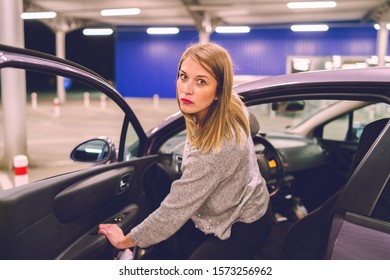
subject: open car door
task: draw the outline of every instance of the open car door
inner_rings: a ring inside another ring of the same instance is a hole
[[[37,52],[9,47],[0,45],[0,71],[26,71],[27,79],[36,83],[38,79],[36,75],[44,75],[38,77],[49,77],[47,81],[54,79],[59,76],[69,79],[79,86],[80,90],[84,90],[83,86],[87,86],[89,91],[106,96],[119,113],[108,113],[107,117],[118,117],[118,126],[102,132],[107,134],[114,133],[120,147],[109,150],[111,157],[106,157],[98,163],[77,165],[31,183],[1,191],[0,196],[0,259],[111,259],[115,252],[104,236],[98,235],[98,224],[103,223],[118,223],[126,232],[137,223],[145,211],[141,208],[143,196],[142,190],[147,170],[157,161],[157,156],[140,157],[146,141],[146,136],[139,122],[126,102],[110,83],[95,73],[77,64],[48,55]],[[57,123],[64,129],[69,129],[69,138],[57,139],[56,150],[65,149],[69,161],[70,149],[93,135],[98,137],[104,126],[104,119],[94,119],[95,123],[89,126],[94,130],[89,132],[77,130],[78,124],[84,120],[80,117],[71,116],[68,121],[58,119]],[[41,131],[43,135],[47,131],[53,136],[57,127],[53,126]],[[89,121],[94,118],[92,110],[84,110]],[[29,143],[29,150],[33,153],[37,143]],[[45,151],[51,150],[46,146]],[[98,116],[104,114],[99,112]]]

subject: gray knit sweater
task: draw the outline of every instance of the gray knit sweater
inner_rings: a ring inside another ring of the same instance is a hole
[[[205,154],[194,148],[187,141],[184,149],[182,167],[182,177],[173,182],[170,192],[158,208],[141,223],[131,230],[131,236],[137,245],[144,248],[169,238],[191,218],[197,228],[207,234],[213,234],[223,240],[229,238],[232,224],[238,221],[249,223],[256,221],[265,214],[269,201],[269,196],[265,181],[259,171],[252,139],[249,137],[244,145],[239,147],[235,141],[225,141],[219,153],[209,153]]]

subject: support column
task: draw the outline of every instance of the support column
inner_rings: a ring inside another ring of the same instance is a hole
[[[210,17],[208,13],[204,13],[203,15],[203,19],[201,25],[201,27],[199,31],[199,42],[202,43],[206,43],[210,42],[210,36],[213,28],[212,27],[211,21]]]
[[[45,24],[55,33],[56,47],[56,56],[60,58],[66,58],[66,34],[71,31],[79,28],[85,24],[85,22],[80,20],[72,19],[60,16],[58,16],[51,20],[47,20],[41,21]],[[64,82],[64,78],[57,75],[57,95],[61,103],[64,103],[66,100],[66,92]]]
[[[65,58],[65,32],[62,30],[57,30],[55,31],[56,45],[56,56],[60,58]],[[61,76],[57,76],[57,95],[59,98],[61,103],[64,103],[66,100],[66,95],[64,83],[64,78]]]
[[[204,31],[200,31],[199,34],[199,42],[202,43],[206,43],[210,42],[210,33]]]
[[[13,156],[20,154],[27,155],[26,130],[26,84],[25,71],[17,69],[1,69],[1,87],[2,107],[4,119],[3,121],[4,131],[4,149],[0,157],[0,167],[11,171],[13,164]],[[22,0],[0,0],[0,43],[17,47],[24,47],[24,29],[23,22],[20,16],[23,10],[23,4]]]
[[[378,62],[378,66],[384,66],[385,64],[385,57],[387,54],[389,36],[389,32],[386,26],[387,22],[379,22],[380,28],[377,33],[377,50]]]

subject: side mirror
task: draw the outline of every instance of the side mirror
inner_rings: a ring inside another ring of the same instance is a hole
[[[101,163],[116,162],[116,149],[114,144],[111,139],[104,137],[96,138],[88,140],[80,144],[73,149],[69,157],[74,161],[81,162]]]
[[[302,111],[305,107],[305,102],[303,101],[289,101],[285,102],[278,102],[272,103],[272,111],[281,112],[291,112]]]

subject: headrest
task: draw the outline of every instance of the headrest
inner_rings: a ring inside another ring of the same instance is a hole
[[[255,135],[256,136],[260,129],[260,125],[257,119],[254,115],[253,113],[249,112],[249,116],[250,132],[252,139]]]

